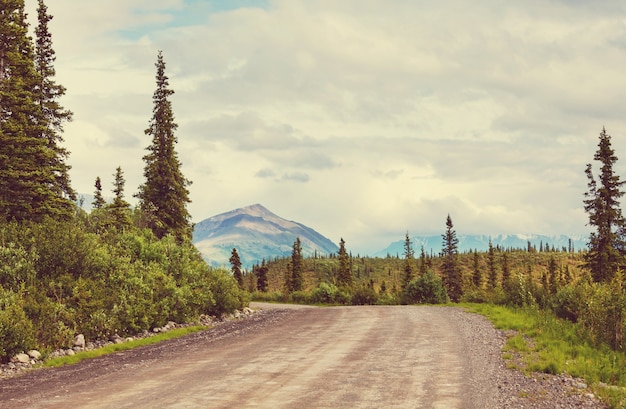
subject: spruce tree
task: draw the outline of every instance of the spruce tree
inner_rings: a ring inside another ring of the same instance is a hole
[[[403,289],[413,280],[414,276],[414,271],[413,267],[414,259],[414,252],[410,238],[408,232],[407,232],[405,236],[404,249],[405,262],[404,263],[404,275],[402,287]]]
[[[188,187],[191,182],[184,177],[181,171],[181,163],[175,150],[176,139],[174,132],[177,128],[174,118],[170,96],[175,92],[169,88],[169,82],[165,72],[165,64],[162,53],[159,51],[156,65],[157,71],[156,78],[157,88],[153,96],[153,114],[148,128],[144,133],[152,137],[152,142],[146,149],[150,152],[142,158],[146,164],[144,170],[145,183],[139,187],[137,195],[139,202],[139,207],[146,217],[148,227],[160,238],[171,233],[181,240],[191,240],[192,228],[189,213],[186,206],[190,203]]]
[[[122,168],[118,166],[114,175],[114,190],[113,188],[114,197],[113,202],[105,208],[110,211],[114,219],[115,227],[120,230],[123,230],[127,228],[131,225],[130,208],[130,204],[124,200],[124,192],[125,180],[123,174]]]
[[[48,216],[67,219],[73,215],[74,204],[60,194],[54,167],[56,153],[45,137],[47,130],[47,121],[38,102],[38,92],[41,82],[41,77],[36,70],[32,40],[29,36],[23,0],[5,0],[0,5],[0,218],[7,220],[30,220],[39,221]]]
[[[473,274],[472,279],[473,283],[476,288],[481,288],[482,286],[483,277],[482,276],[482,272],[480,268],[480,264],[479,255],[475,248],[473,255]]]
[[[55,189],[58,195],[76,201],[76,194],[70,185],[69,171],[71,167],[65,162],[70,153],[61,146],[63,139],[62,135],[64,123],[72,120],[72,112],[63,108],[58,101],[66,93],[66,88],[56,83],[54,79],[56,72],[54,65],[56,58],[55,52],[52,47],[52,37],[47,25],[53,18],[48,12],[44,0],[38,0],[38,26],[36,27],[35,68],[37,72],[39,81],[36,91],[37,102],[42,113],[45,128],[42,137],[47,140],[49,149],[54,153],[52,161],[49,165],[55,177]]]
[[[446,232],[442,235],[443,241],[443,272],[444,284],[451,300],[455,302],[459,301],[462,295],[462,279],[460,269],[458,263],[458,239],[454,230],[452,221],[450,215],[448,215],[446,221]]]
[[[497,287],[498,281],[497,271],[495,261],[495,253],[491,238],[490,238],[489,242],[488,253],[488,283],[489,289],[494,289]]]
[[[349,256],[346,250],[344,238],[341,238],[339,243],[338,260],[339,265],[337,275],[337,285],[345,287],[349,287],[352,285],[353,281],[351,272]]]
[[[428,269],[426,256],[424,248],[422,244],[420,252],[419,275],[422,276],[426,273]]]
[[[242,264],[238,253],[236,248],[232,248],[231,256],[229,260],[231,264],[231,269],[233,276],[237,282],[240,288],[243,289],[244,287],[244,280],[241,268]]]
[[[94,197],[92,204],[93,209],[102,209],[106,203],[102,195],[102,188],[101,181],[100,177],[97,177],[94,186],[95,186]]]
[[[294,242],[292,250],[291,267],[291,291],[301,291],[303,288],[303,259],[302,255],[301,242],[298,236]]]
[[[510,270],[507,251],[502,254],[502,278],[503,284],[505,284],[509,281],[510,277]]]
[[[260,268],[259,266],[256,272],[257,278],[257,287],[258,291],[265,292],[269,291],[268,290],[268,267],[266,264],[264,259],[263,258]]]
[[[618,159],[611,146],[611,137],[603,127],[599,137],[598,149],[593,158],[601,163],[599,181],[595,179],[591,163],[587,164],[585,172],[588,179],[588,190],[584,195],[584,207],[589,216],[589,225],[596,229],[590,235],[588,246],[589,250],[585,255],[586,266],[590,269],[594,282],[610,282],[617,270],[624,267],[625,263],[624,253],[626,245],[624,238],[626,226],[620,206],[620,199],[624,194],[622,187],[625,182],[620,180],[619,175],[615,173],[614,166]]]

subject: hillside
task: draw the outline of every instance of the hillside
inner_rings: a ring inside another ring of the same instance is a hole
[[[297,222],[287,220],[276,215],[260,204],[256,204],[217,215],[204,220],[196,224],[193,236],[193,242],[201,253],[205,260],[213,265],[228,265],[230,256],[233,248],[237,249],[243,266],[249,268],[254,264],[260,263],[263,259],[268,260],[278,257],[283,257],[291,254],[293,244],[297,237],[301,239],[302,252],[304,256],[319,255],[326,255],[337,252],[338,248],[336,244],[311,228]]]

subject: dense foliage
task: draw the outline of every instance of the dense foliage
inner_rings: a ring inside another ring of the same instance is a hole
[[[221,315],[242,307],[246,302],[246,295],[228,271],[209,268],[191,242],[191,227],[186,209],[188,181],[180,174],[180,164],[174,150],[173,115],[168,98],[173,92],[169,89],[162,54],[158,54],[154,115],[146,134],[154,136],[146,157],[146,182],[139,190],[140,208],[133,210],[124,198],[125,182],[121,166],[117,167],[114,175],[112,204],[104,201],[100,177],[96,178],[93,211],[87,214],[75,206],[76,195],[70,185],[66,160],[69,154],[62,146],[63,124],[71,119],[72,113],[61,106],[58,99],[64,95],[65,88],[54,81],[54,54],[48,22],[52,19],[43,0],[38,0],[38,25],[35,30],[36,42],[29,37],[23,0],[8,0],[0,3],[0,361],[5,361],[16,353],[33,348],[48,349],[71,346],[75,335],[82,333],[90,340],[116,334],[132,334],[163,325],[168,321],[189,322],[204,314]]]
[[[168,321],[189,322],[203,314],[222,315],[245,305],[247,297],[227,270],[209,268],[191,243],[181,244],[172,234],[159,239],[150,230],[130,226],[121,233],[113,226],[103,227],[102,219],[113,217],[108,210],[96,211],[91,215],[80,214],[70,221],[58,221],[47,219],[40,223],[3,223],[0,229],[0,360],[30,348],[50,348],[69,347],[75,335],[82,332],[88,339],[104,338],[115,333],[122,335],[136,333],[163,325]]]

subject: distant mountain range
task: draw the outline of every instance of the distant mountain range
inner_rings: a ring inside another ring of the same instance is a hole
[[[569,250],[571,246],[575,251],[586,248],[588,238],[579,236],[575,237],[570,237],[563,235],[556,236],[536,235],[524,235],[520,234],[488,236],[489,235],[461,235],[457,234],[459,252],[467,252],[471,250],[487,251],[489,247],[490,238],[494,247],[520,249],[527,249],[528,243],[538,250],[547,246],[553,247],[560,250],[564,248]],[[442,235],[435,235],[433,236],[420,236],[410,237],[412,243],[415,251],[415,255],[419,256],[422,245],[427,254],[437,255],[442,251]],[[402,257],[405,251],[404,246],[405,240],[400,240],[390,244],[387,248],[375,253],[374,257],[398,256]]]
[[[260,264],[263,259],[269,260],[275,257],[291,256],[294,242],[298,236],[301,242],[302,253],[304,257],[316,254],[327,255],[338,252],[338,246],[328,239],[314,230],[302,224],[281,218],[259,204],[256,204],[217,215],[204,220],[196,224],[193,235],[193,242],[203,256],[206,261],[215,266],[230,266],[229,260],[233,248],[236,248],[244,267],[249,268],[255,264]]]
[[[294,241],[300,237],[303,256],[336,254],[339,248],[336,244],[311,228],[297,222],[287,220],[278,216],[259,204],[255,204],[210,217],[196,224],[193,235],[193,242],[207,262],[215,266],[230,266],[229,260],[233,248],[236,248],[244,267],[249,269],[255,264],[260,264],[263,259],[267,260],[291,255]],[[457,234],[459,252],[467,252],[471,250],[487,251],[490,238],[494,247],[522,249],[526,249],[529,243],[538,250],[547,248],[583,250],[587,245],[587,237],[579,237],[516,234],[491,236],[485,235],[465,235]],[[410,237],[417,258],[423,245],[426,254],[438,255],[442,248],[442,236],[438,235]],[[404,239],[391,243],[388,247],[369,256],[373,257],[404,256]]]

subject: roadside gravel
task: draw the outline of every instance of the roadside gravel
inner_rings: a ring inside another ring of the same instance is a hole
[[[462,324],[459,328],[462,336],[468,339],[470,361],[475,370],[488,374],[489,380],[485,383],[495,388],[494,408],[554,409],[587,408],[608,408],[588,388],[584,381],[563,375],[552,375],[540,373],[532,373],[529,377],[519,371],[507,368],[505,362],[502,358],[502,350],[507,338],[505,331],[496,330],[490,322],[482,316],[465,312],[455,308],[452,314]]]

